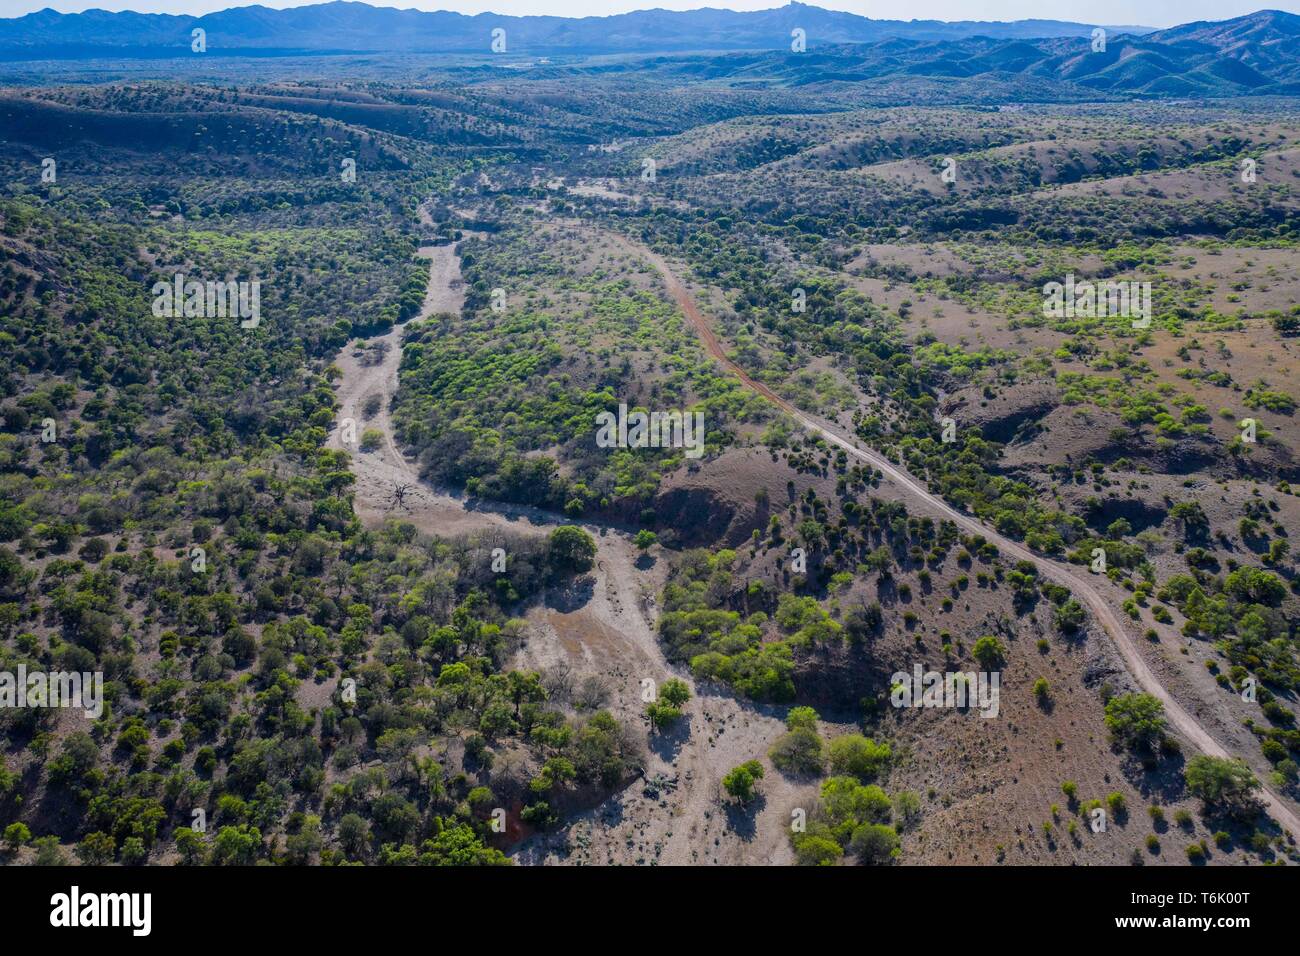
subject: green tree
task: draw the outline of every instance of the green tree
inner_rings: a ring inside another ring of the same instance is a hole
[[[42,836],[32,841],[36,851],[33,860],[33,866],[68,866],[67,856],[63,853],[58,837],[53,835]]]
[[[1209,521],[1199,503],[1194,501],[1180,501],[1171,508],[1169,515],[1174,522],[1181,527],[1185,538],[1189,540],[1205,533],[1209,527]]]
[[[213,862],[222,865],[250,865],[255,862],[262,848],[262,839],[260,830],[247,824],[222,827],[216,836],[213,848]]]
[[[554,529],[549,538],[549,550],[552,561],[560,568],[580,572],[589,570],[593,566],[597,548],[595,540],[582,528],[571,525],[565,525]]]
[[[806,729],[816,732],[819,715],[815,709],[805,706],[793,707],[787,714],[785,721],[788,730]]]
[[[659,690],[659,697],[671,705],[679,708],[691,699],[691,691],[685,682],[677,678],[668,678]]]
[[[645,712],[654,730],[662,732],[675,724],[682,716],[681,709],[661,699],[647,704]]]
[[[1140,692],[1112,697],[1105,707],[1105,722],[1113,738],[1116,742],[1134,749],[1150,749],[1154,743],[1163,737],[1166,727],[1163,706],[1155,697]]]
[[[764,768],[758,760],[751,760],[734,768],[724,776],[722,782],[724,788],[729,795],[743,804],[751,801],[756,795],[754,787],[756,782],[764,777]]]
[[[187,865],[197,865],[204,862],[207,852],[207,843],[203,834],[190,828],[180,827],[175,830],[174,835],[175,844],[178,851]]]
[[[110,834],[99,831],[95,831],[87,834],[76,847],[75,854],[85,865],[103,865],[112,861],[116,854],[116,842]]]
[[[779,737],[773,744],[769,752],[769,756],[775,768],[788,775],[804,776],[820,774],[824,768],[824,744],[817,732],[803,725]]]
[[[1224,581],[1224,589],[1239,600],[1268,605],[1278,605],[1286,595],[1287,589],[1283,581],[1275,575],[1246,565],[1231,572]]]
[[[447,866],[508,866],[513,864],[500,850],[485,846],[477,833],[467,825],[459,824],[441,830],[435,837],[422,845],[419,861],[422,865]]]
[[[1258,810],[1255,793],[1261,786],[1247,765],[1242,761],[1237,759],[1198,755],[1189,760],[1184,770],[1185,781],[1189,791],[1200,798],[1209,807],[1226,810],[1237,815],[1254,815]]]
[[[340,819],[338,829],[338,838],[343,849],[351,859],[363,859],[369,847],[370,843],[370,825],[361,815],[354,813],[347,813]]]
[[[9,847],[11,851],[15,851],[21,846],[29,842],[32,838],[32,834],[29,828],[22,822],[16,822],[7,826],[4,831],[4,841]]]

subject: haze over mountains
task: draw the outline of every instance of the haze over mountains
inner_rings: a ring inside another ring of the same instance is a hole
[[[1300,16],[1270,9],[1227,21],[1190,23],[1159,31],[1141,27],[1106,26],[1106,43],[1094,49],[1091,25],[1037,20],[1001,23],[874,20],[796,3],[777,9],[747,13],[713,9],[678,12],[650,10],[603,18],[513,17],[404,10],[340,2],[282,10],[246,6],[199,17],[93,11],[65,16],[50,10],[0,22],[0,61],[112,60],[119,64],[165,58],[178,69],[200,69],[227,55],[268,57],[395,54],[449,54],[460,59],[426,61],[429,68],[455,71],[467,56],[484,62],[471,67],[482,80],[522,76],[568,78],[622,72],[674,84],[708,82],[747,88],[822,91],[837,100],[919,103],[1069,101],[1139,97],[1208,97],[1300,94]],[[192,29],[206,30],[207,53],[202,59],[190,51]],[[506,29],[506,56],[491,54],[492,30]],[[806,32],[806,52],[792,52],[790,36],[797,28]],[[621,55],[623,60],[590,62],[586,56]]]
[[[67,15],[48,9],[19,18],[0,20],[0,49],[12,59],[17,51],[35,56],[148,55],[189,51],[191,29],[205,29],[210,52],[286,50],[296,51],[487,53],[490,49],[491,31],[499,26],[507,31],[508,51],[536,55],[552,54],[637,53],[669,51],[788,49],[793,28],[806,30],[809,46],[869,42],[898,37],[921,41],[952,40],[975,36],[1009,39],[1089,36],[1094,25],[1047,20],[1000,22],[887,21],[795,3],[769,10],[745,12],[709,8],[687,11],[653,9],[606,17],[571,18],[401,10],[342,1],[280,10],[259,6],[238,7],[199,17],[96,10]],[[1137,26],[1107,26],[1111,32],[1150,33],[1153,28]]]
[[[945,86],[950,98],[961,99],[960,86],[1004,89],[1010,98],[1051,100],[1094,97],[1099,94],[1124,96],[1175,97],[1300,94],[1300,16],[1277,11],[1264,11],[1220,23],[1193,23],[1143,35],[1110,35],[1103,49],[1095,49],[1087,38],[1055,37],[1027,40],[977,36],[945,41],[927,41],[901,37],[865,44],[833,46],[798,55],[786,53],[732,54],[710,59],[711,79],[775,81],[792,86],[857,84],[873,96],[882,88],[911,92],[925,79],[930,90]],[[682,66],[699,76],[699,65]]]

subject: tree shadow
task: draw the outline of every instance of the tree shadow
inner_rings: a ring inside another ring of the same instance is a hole
[[[584,607],[593,599],[595,587],[595,577],[589,574],[585,574],[562,585],[547,588],[544,603],[547,608],[564,613],[571,613]]]
[[[757,830],[757,818],[766,805],[766,796],[759,792],[747,803],[741,803],[728,801],[724,806],[727,820],[728,829],[745,842],[750,842],[755,838]]]
[[[1183,775],[1185,759],[1181,753],[1170,753],[1158,755],[1128,753],[1122,757],[1121,771],[1124,776],[1146,800],[1167,804],[1179,799],[1185,791],[1185,781]]]
[[[658,757],[666,762],[671,762],[675,760],[681,748],[689,737],[691,732],[691,714],[683,713],[682,717],[669,727],[660,731],[652,730],[649,736],[649,747]]]

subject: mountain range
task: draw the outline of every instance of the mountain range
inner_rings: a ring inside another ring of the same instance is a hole
[[[733,53],[699,57],[686,62],[665,58],[660,72],[674,70],[695,80],[788,86],[854,89],[857,97],[913,99],[923,90],[935,101],[1006,99],[1023,101],[1127,97],[1214,97],[1244,95],[1300,95],[1300,16],[1277,11],[1262,11],[1219,23],[1193,23],[1142,35],[1108,36],[1104,48],[1095,49],[1088,38],[1058,37],[1031,39],[975,37],[935,41],[898,37],[863,44],[835,45],[797,55],[787,52]]]
[[[64,15],[49,8],[17,18],[0,19],[0,52],[7,60],[73,57],[189,55],[192,29],[203,28],[210,53],[326,52],[489,53],[494,28],[506,30],[506,53],[538,55],[789,49],[793,29],[804,29],[809,48],[834,44],[876,42],[892,38],[926,41],[955,40],[978,36],[1007,39],[1090,36],[1093,25],[1049,20],[999,22],[888,21],[796,3],[773,9],[747,12],[708,8],[686,11],[652,9],[605,17],[570,18],[403,10],[342,1],[279,10],[260,6],[237,7],[199,17],[96,10]],[[1108,33],[1147,34],[1153,29],[1139,26],[1107,26]]]
[[[796,3],[775,9],[744,13],[715,9],[674,12],[656,9],[601,18],[513,17],[400,10],[346,1],[281,10],[258,6],[234,8],[200,17],[93,11],[66,15],[47,10],[0,22],[0,61],[172,59],[168,65],[214,63],[190,53],[191,30],[204,29],[209,57],[228,55],[271,57],[335,54],[454,55],[445,68],[470,70],[469,82],[507,75],[560,82],[596,71],[604,75],[622,71],[671,83],[713,82],[752,89],[818,88],[835,102],[1028,102],[1148,97],[1171,98],[1300,94],[1300,16],[1271,9],[1220,22],[1194,22],[1162,30],[1106,26],[1105,44],[1094,43],[1091,25],[1038,20],[1003,23],[874,20]],[[505,29],[507,57],[491,56],[493,29]],[[791,51],[791,33],[800,28],[806,33],[807,51]],[[601,53],[621,55],[617,60],[590,60]],[[489,69],[498,62],[510,71]]]

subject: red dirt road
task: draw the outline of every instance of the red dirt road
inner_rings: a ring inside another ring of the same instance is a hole
[[[659,271],[670,293],[711,356],[749,388],[763,396],[804,427],[880,471],[909,496],[921,500],[970,533],[979,534],[1016,559],[1031,562],[1046,577],[1070,589],[1080,597],[1117,646],[1129,670],[1143,691],[1160,700],[1170,723],[1201,752],[1216,757],[1232,756],[1191,714],[1178,703],[1150,669],[1114,610],[1085,576],[1070,567],[1043,557],[951,506],[932,493],[904,469],[874,450],[866,449],[796,408],[761,382],[756,381],[730,359],[691,294],[662,257],[639,244],[636,250]],[[1294,836],[1300,836],[1300,818],[1265,786],[1260,794],[1269,816]]]

